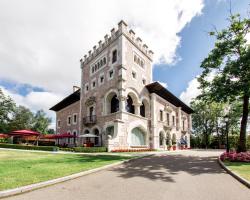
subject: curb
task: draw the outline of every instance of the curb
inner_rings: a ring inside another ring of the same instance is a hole
[[[247,180],[243,178],[239,175],[231,170],[226,166],[224,164],[221,160],[219,156],[218,158],[218,162],[219,164],[225,171],[236,179],[250,189],[250,182]]]
[[[54,179],[47,181],[37,183],[12,189],[1,191],[0,192],[0,199],[3,198],[12,196],[28,192],[38,189],[53,185],[59,183],[71,180],[87,175],[94,173],[110,168],[126,163],[139,159],[151,156],[155,154],[150,154],[148,155],[144,155],[136,158],[132,158],[127,160],[121,161],[111,164],[107,165],[97,168],[81,172],[66,176],[59,178]]]

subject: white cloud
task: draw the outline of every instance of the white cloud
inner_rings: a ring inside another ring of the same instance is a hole
[[[156,81],[159,83],[164,87],[167,88],[168,86],[166,82]]]
[[[158,0],[157,2],[153,0],[129,0],[123,1],[119,0],[109,0],[105,1],[99,0],[77,0],[73,1],[59,0],[50,1],[40,0],[35,1],[31,0],[13,0],[11,1],[5,0],[0,1],[0,25],[1,29],[0,34],[0,78],[17,81],[21,83],[27,83],[33,86],[41,87],[48,91],[64,94],[69,93],[73,84],[80,85],[80,72],[79,59],[101,39],[113,27],[122,19],[123,19],[133,28],[137,35],[141,37],[155,53],[155,62],[165,62],[169,64],[176,62],[176,49],[180,44],[181,38],[177,35],[193,18],[201,13],[203,6],[203,0]]]
[[[55,120],[55,116],[54,112],[49,110],[49,108],[56,104],[59,101],[63,98],[62,96],[54,93],[46,92],[38,92],[32,91],[25,96],[23,96],[13,91],[7,89],[1,86],[0,87],[4,94],[9,96],[15,101],[17,105],[22,105],[31,109],[32,112],[36,112],[38,110],[43,109],[49,117],[51,117],[53,121],[51,127],[54,128],[55,128],[55,123],[54,125]]]
[[[199,84],[199,83],[197,79],[198,78],[195,78],[191,80],[188,84],[188,86],[185,91],[183,91],[180,95],[180,99],[188,105],[190,105],[190,101],[191,102],[193,98],[197,97],[197,96],[202,93],[201,92],[199,88],[198,90]]]

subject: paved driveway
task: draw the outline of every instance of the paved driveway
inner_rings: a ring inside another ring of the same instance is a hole
[[[8,200],[71,200],[75,199],[80,200],[87,200],[91,199],[98,200],[158,200],[177,200],[181,199],[196,200],[250,200],[250,190],[223,171],[217,163],[217,157],[220,152],[214,151],[183,151],[179,152],[171,152],[167,154],[159,154],[127,163],[123,165],[89,175],[66,182],[13,197],[8,198]]]

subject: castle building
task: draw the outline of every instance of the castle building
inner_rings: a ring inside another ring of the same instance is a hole
[[[152,82],[152,69],[153,53],[132,30],[128,30],[127,24],[123,21],[118,23],[118,29],[113,28],[110,35],[104,35],[104,41],[101,41],[80,60],[81,70],[81,88],[74,88],[74,92],[50,109],[56,111],[56,133],[69,133],[78,137],[75,138],[67,138],[64,142],[70,145],[75,145],[82,146],[86,143],[90,143],[94,146],[107,146],[109,151],[119,149],[141,148],[164,149],[173,142],[179,147],[182,143],[190,147],[190,132],[192,127],[191,116],[193,110],[160,84],[157,82]]]

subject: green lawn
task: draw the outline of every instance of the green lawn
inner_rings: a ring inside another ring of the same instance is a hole
[[[16,151],[0,150],[0,190],[10,189],[26,185],[48,180],[60,177],[95,168],[99,167],[119,161],[125,160],[132,157],[125,156],[103,155],[93,156],[95,155],[81,155],[46,153],[28,152]]]
[[[235,172],[242,177],[249,181],[250,181],[250,163],[236,162],[227,162],[229,161],[223,163],[233,171]]]

